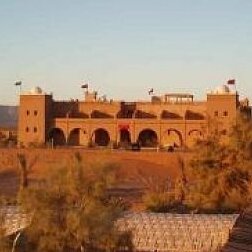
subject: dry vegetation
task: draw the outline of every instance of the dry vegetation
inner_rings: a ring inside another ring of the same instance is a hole
[[[205,139],[198,141],[192,154],[186,163],[183,159],[178,159],[178,169],[180,169],[180,174],[175,181],[163,177],[159,182],[155,183],[155,187],[149,186],[146,194],[144,200],[147,209],[158,212],[171,211],[215,213],[219,213],[242,212],[252,201],[251,189],[252,183],[252,124],[251,120],[241,115],[232,129],[229,135],[225,137],[227,141],[223,141],[223,137],[222,133],[214,130]]]
[[[119,193],[126,197],[130,201],[139,202],[139,195],[143,187],[137,179],[139,171],[147,176],[152,177],[154,176],[167,177],[174,179],[178,177],[180,173],[178,158],[178,153],[169,153],[163,152],[159,153],[155,152],[142,152],[138,153],[130,152],[122,152],[107,150],[103,150],[99,151],[95,150],[75,149],[57,149],[53,150],[43,149],[23,149],[20,151],[16,149],[0,149],[0,181],[1,185],[0,190],[0,195],[15,196],[18,190],[20,181],[20,163],[17,156],[21,154],[26,156],[28,178],[32,184],[40,180],[43,180],[46,176],[48,169],[54,170],[53,169],[64,166],[70,163],[75,152],[78,151],[80,154],[84,163],[89,166],[95,164],[98,166],[101,164],[112,163],[120,167],[118,179],[122,182],[117,185],[117,190],[113,193]]]
[[[229,141],[221,142],[221,135],[216,134],[209,134],[207,138],[198,142],[193,153],[170,153],[142,152],[138,153],[107,150],[102,151],[90,150],[59,149],[57,150],[39,149],[8,150],[4,149],[0,150],[1,160],[0,169],[1,193],[9,199],[8,193],[15,189],[19,196],[14,193],[12,201],[24,207],[26,211],[35,213],[32,224],[25,232],[26,241],[24,245],[27,251],[57,251],[61,252],[74,251],[116,251],[121,246],[130,246],[128,234],[119,234],[113,224],[120,214],[127,209],[141,210],[145,209],[157,212],[215,212],[222,213],[243,211],[251,202],[252,184],[252,123],[242,116],[229,135]],[[4,247],[8,245],[8,242],[0,240],[0,246]],[[1,203],[7,204],[2,198]],[[7,180],[7,184],[2,183]]]
[[[236,124],[232,129],[229,136],[229,141],[225,142],[221,142],[221,135],[215,133],[209,135],[207,139],[198,142],[194,155],[190,161],[189,167],[194,180],[186,186],[187,192],[186,203],[199,211],[222,212],[239,212],[248,206],[251,202],[252,167],[252,122],[241,115]]]

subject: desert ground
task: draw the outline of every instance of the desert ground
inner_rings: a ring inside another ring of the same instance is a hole
[[[154,177],[163,178],[169,178],[174,181],[180,176],[181,171],[179,163],[179,158],[186,158],[187,154],[180,152],[169,153],[167,152],[158,152],[154,150],[150,151],[143,151],[137,152],[116,150],[76,149],[0,149],[0,195],[9,195],[14,196],[18,190],[19,182],[19,169],[17,155],[20,154],[24,154],[27,159],[28,174],[30,181],[33,181],[41,179],[46,175],[45,170],[49,168],[54,169],[55,167],[66,166],[70,165],[73,159],[74,153],[78,152],[82,155],[83,165],[115,164],[118,168],[119,180],[121,180],[115,193],[124,196],[130,201],[139,201],[144,186],[141,182],[139,174],[141,173],[147,179],[153,179]]]

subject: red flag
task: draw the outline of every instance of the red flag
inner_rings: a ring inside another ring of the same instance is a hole
[[[130,126],[127,124],[119,124],[118,126],[120,130],[129,130]]]
[[[227,84],[230,85],[235,85],[235,79],[231,79],[227,81]]]

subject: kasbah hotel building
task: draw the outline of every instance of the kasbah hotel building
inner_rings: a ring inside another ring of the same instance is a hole
[[[142,147],[163,147],[170,146],[188,148],[192,147],[196,139],[203,138],[208,134],[211,123],[217,122],[219,132],[225,137],[228,133],[230,129],[230,125],[235,122],[237,115],[237,111],[244,111],[251,113],[248,100],[240,100],[238,93],[235,89],[234,80],[230,80],[227,85],[222,85],[206,95],[206,99],[202,101],[195,101],[192,94],[170,93],[159,96],[154,95],[150,89],[150,101],[143,101],[129,102],[109,100],[104,97],[99,98],[97,92],[90,92],[87,85],[84,85],[84,100],[55,101],[52,94],[44,93],[41,88],[37,87],[33,89],[29,92],[20,94],[19,120],[18,131],[18,143],[22,146],[28,146],[31,144],[46,144],[54,146],[79,146],[88,147],[95,146],[108,147],[117,146],[122,147],[129,146],[133,143],[137,143]]]

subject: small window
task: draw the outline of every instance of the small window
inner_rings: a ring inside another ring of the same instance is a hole
[[[28,109],[26,112],[27,116],[31,115],[30,114],[30,111]]]
[[[218,111],[215,111],[214,114],[217,118],[218,115]]]
[[[29,132],[29,127],[26,127],[26,132]]]
[[[38,115],[38,111],[36,109],[34,112],[34,116],[37,116]]]
[[[223,114],[223,116],[227,117],[228,115],[228,111],[224,111]]]
[[[34,127],[34,133],[37,133],[37,127]]]
[[[223,130],[222,130],[221,134],[223,135],[227,135],[227,130],[225,129]]]

